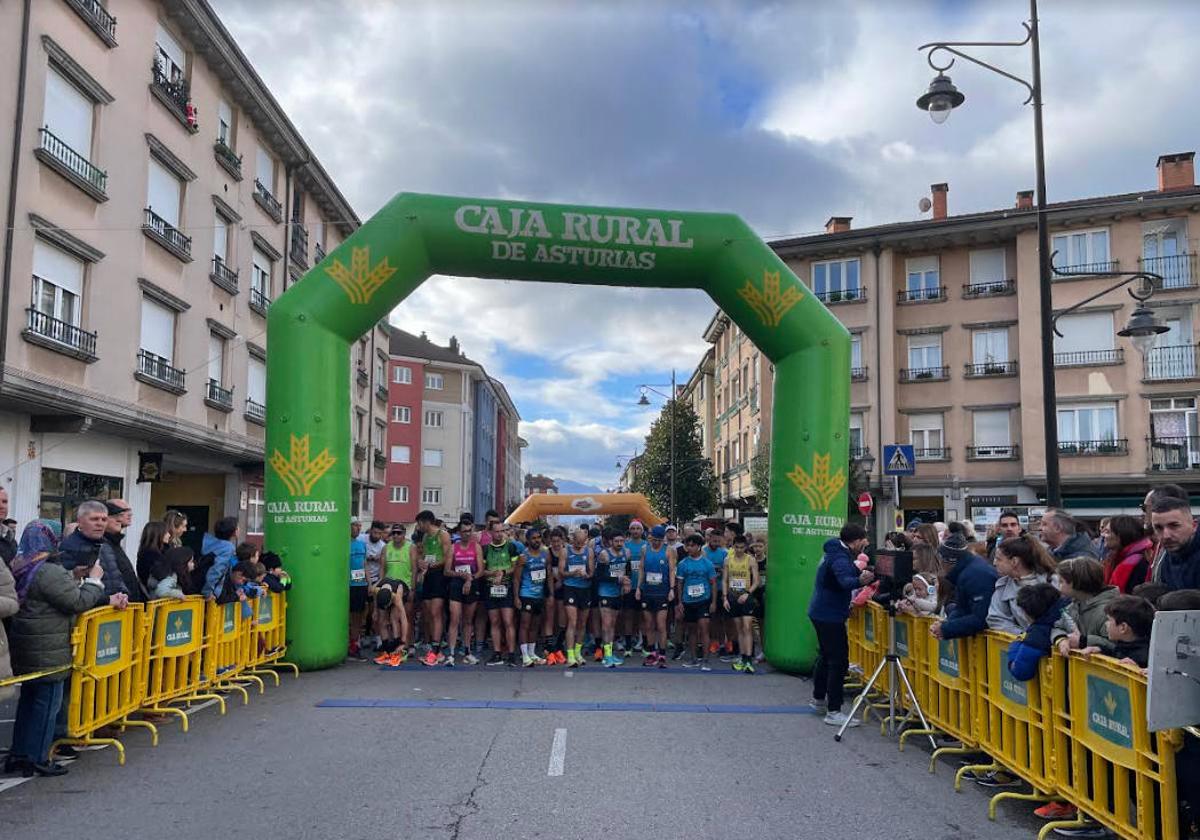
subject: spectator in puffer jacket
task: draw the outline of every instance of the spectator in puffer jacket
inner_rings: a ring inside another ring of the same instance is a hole
[[[1054,558],[1032,537],[1020,537],[1000,544],[996,550],[995,566],[999,575],[988,611],[987,624],[990,629],[1019,635],[1031,624],[1031,620],[1021,609],[1016,599],[1019,589],[1041,583],[1050,583],[1057,570]],[[1076,629],[1073,621],[1067,616],[1061,615],[1056,623],[1053,634],[1055,639],[1067,636]]]
[[[0,681],[13,676],[10,661],[9,645],[5,629],[4,620],[17,613],[19,609],[19,602],[16,595],[15,582],[7,562],[0,557]],[[12,687],[0,687],[0,701],[8,699],[15,695],[16,689]]]
[[[213,562],[208,568],[200,595],[215,601],[221,595],[227,579],[236,561],[236,548],[238,537],[238,520],[233,517],[226,517],[217,521],[211,534],[207,533],[203,537],[201,553],[203,562],[211,553]]]
[[[1105,583],[1115,586],[1124,594],[1131,594],[1134,588],[1149,579],[1154,551],[1153,543],[1147,534],[1143,523],[1137,518],[1125,515],[1111,517],[1106,534],[1104,562]]]
[[[1010,673],[1017,679],[1027,681],[1036,677],[1041,658],[1050,654],[1052,628],[1059,619],[1068,602],[1052,584],[1040,583],[1020,589],[1017,598],[1019,607],[1032,621],[1025,633],[1011,643],[1008,649],[1007,665]]]
[[[995,589],[998,574],[995,568],[983,558],[965,549],[956,551],[953,561],[953,567],[945,574],[945,579],[954,589],[954,601],[946,603],[947,619],[932,624],[930,631],[937,638],[946,640],[972,636],[986,629],[989,606]],[[946,552],[942,552],[943,559],[950,562]]]
[[[70,569],[81,565],[89,567],[95,564],[97,556],[104,571],[104,583],[106,594],[128,593],[123,574],[110,544],[106,538],[108,523],[108,508],[105,502],[90,500],[80,504],[76,513],[76,528],[62,540],[59,557],[60,563]]]

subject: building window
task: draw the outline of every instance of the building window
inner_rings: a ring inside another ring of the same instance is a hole
[[[864,412],[851,412],[849,420],[849,439],[851,458],[858,457],[863,454],[864,424]]]
[[[252,267],[251,286],[252,292],[256,292],[264,298],[270,299],[273,283],[273,267],[274,261],[259,249],[255,247],[252,252]]]
[[[424,413],[424,426],[428,428],[442,428],[444,424],[444,415],[443,411],[437,410],[426,410]]]
[[[400,485],[390,487],[390,503],[405,504],[409,502],[409,487],[406,485]]]
[[[916,451],[916,458],[942,458],[944,451],[943,424],[943,417],[939,412],[929,414],[914,414],[909,416],[910,442]]]
[[[1053,235],[1051,248],[1055,266],[1064,271],[1075,269],[1086,271],[1102,271],[1110,268],[1109,231],[1105,228],[1058,234]]]
[[[384,447],[385,431],[385,424],[376,421],[373,428],[373,435],[372,444],[375,451],[382,453]]]
[[[910,336],[908,340],[908,356],[910,370],[915,371],[939,370],[943,367],[941,334],[932,335]]]
[[[1058,434],[1060,446],[1067,445],[1080,448],[1085,451],[1107,444],[1114,444],[1118,437],[1117,408],[1115,404],[1097,404],[1084,406],[1069,407],[1059,406],[1058,411]]]
[[[970,284],[975,286],[986,285],[998,285],[1006,282],[1006,260],[1004,248],[973,250],[969,253]]]
[[[412,380],[412,369],[403,365],[396,365],[393,369],[393,382],[396,384],[411,384]]]
[[[214,237],[213,241],[214,253],[215,258],[223,264],[229,264],[228,241],[228,222],[219,212],[214,215]]]
[[[1119,352],[1114,348],[1115,338],[1113,312],[1082,312],[1063,316],[1057,320],[1057,331],[1062,334],[1054,336],[1054,352],[1056,364],[1079,364],[1120,361]]]
[[[441,488],[422,488],[422,505],[441,505]]]
[[[223,99],[218,101],[218,117],[217,140],[228,148],[233,149],[233,114],[231,106]]]
[[[265,496],[263,486],[249,486],[247,493],[247,534],[264,534]]]
[[[977,365],[1002,364],[1009,360],[1008,349],[1008,329],[984,329],[972,331],[973,364]]]
[[[940,294],[940,283],[939,260],[937,256],[906,259],[906,289],[910,300],[936,299]]]
[[[375,382],[378,387],[384,387],[385,379],[385,363],[382,358],[376,357],[375,372]]]
[[[401,406],[397,405],[392,407],[392,422],[407,424],[411,422],[411,408],[407,406]]]
[[[34,240],[32,307],[44,315],[72,326],[80,326],[84,265],[82,261],[40,240]]]
[[[247,398],[258,406],[265,407],[266,401],[266,366],[264,361],[254,356],[249,356],[248,364]]]
[[[226,347],[226,339],[217,334],[210,332],[208,363],[208,372],[209,380],[221,388],[224,384],[224,378]]]
[[[147,207],[158,217],[177,230],[180,226],[180,220],[183,189],[183,184],[177,176],[152,156],[149,161],[149,171],[147,201]]]
[[[103,501],[123,497],[123,480],[117,477],[43,468],[41,472],[41,490],[39,518],[56,520],[63,526],[75,520],[77,507],[81,502],[91,499]]]
[[[182,82],[185,76],[186,60],[186,53],[180,44],[160,23],[157,28],[156,41],[156,51],[155,60],[159,64],[166,79],[175,84]]]
[[[432,373],[425,373],[425,388],[432,390],[444,390],[444,377],[442,374]]]
[[[861,370],[863,366],[862,359],[862,334],[852,334],[851,339],[851,366],[852,370]]]
[[[818,262],[812,264],[812,288],[817,297],[823,301],[856,300],[861,296],[860,273],[860,261],[857,257],[849,259]]]
[[[443,464],[443,450],[439,449],[432,449],[428,448],[423,450],[423,466],[430,467],[441,467]]]
[[[1168,219],[1143,225],[1142,269],[1162,275],[1164,288],[1184,288],[1193,284],[1194,280],[1191,276],[1191,255],[1187,253],[1186,219]]]
[[[274,196],[275,188],[275,161],[271,154],[260,144],[256,149],[256,180],[270,193]]]
[[[409,446],[403,445],[393,445],[391,448],[391,455],[390,459],[392,463],[396,463],[407,464],[411,463],[411,450]]]
[[[1155,471],[1197,469],[1200,465],[1200,428],[1195,397],[1156,398],[1150,401],[1151,436],[1151,469]]]
[[[974,438],[974,458],[1009,458],[1013,454],[1010,424],[1010,410],[1003,410],[982,410],[973,412]]]
[[[92,149],[95,102],[53,68],[49,66],[46,81],[43,124],[56,140],[68,147],[62,155],[55,149],[49,149],[53,154],[80,176],[92,181],[90,162]],[[71,152],[83,159],[77,161],[67,152]]]
[[[173,363],[174,334],[176,315],[175,311],[147,297],[142,296],[141,319],[140,349],[156,358],[155,361],[169,365]]]

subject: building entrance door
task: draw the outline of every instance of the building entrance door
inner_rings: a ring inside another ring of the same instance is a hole
[[[210,530],[210,508],[206,506],[172,506],[173,509],[178,511],[187,517],[188,524],[187,529],[181,539],[184,545],[192,549],[198,562],[201,555],[201,548],[204,534]]]

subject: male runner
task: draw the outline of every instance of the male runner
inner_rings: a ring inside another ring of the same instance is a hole
[[[727,554],[724,528],[713,527],[707,530],[707,543],[703,551],[703,555],[712,565],[716,573],[717,585],[719,589],[723,584],[723,569]],[[712,633],[712,641],[706,652],[714,654],[721,650],[724,640],[724,625],[723,596],[722,592],[718,591],[714,600],[713,618],[717,624]]]
[[[444,566],[449,602],[449,625],[447,633],[447,653],[444,665],[454,668],[460,622],[465,650],[463,661],[467,666],[479,663],[472,651],[475,617],[479,595],[478,576],[483,566],[482,549],[474,532],[474,520],[469,513],[463,513],[458,526],[459,540],[453,546]]]
[[[601,619],[601,632],[604,656],[602,661],[605,667],[612,668],[622,665],[624,660],[614,655],[613,642],[623,594],[629,588],[629,555],[624,546],[624,535],[617,532],[609,532],[609,546],[601,552],[597,565],[598,590]]]
[[[629,535],[624,545],[629,556],[629,565],[630,591],[623,597],[620,629],[624,636],[624,644],[618,643],[618,653],[643,653],[643,641],[639,630],[640,618],[640,602],[634,597],[639,581],[639,572],[646,551],[645,528],[641,520],[633,519],[629,527]]]
[[[564,557],[567,534],[563,527],[559,526],[549,531],[549,565],[547,575],[547,589],[549,596],[547,600],[543,625],[544,644],[547,652],[546,659],[548,665],[565,665],[567,661],[564,651],[565,605],[565,595],[563,591],[563,581],[559,571]]]
[[[724,609],[731,618],[735,626],[739,649],[739,657],[732,665],[734,670],[753,674],[755,670],[753,660],[753,624],[756,605],[754,596],[759,584],[757,560],[746,551],[747,541],[745,535],[739,534],[734,537],[732,553],[727,556],[723,571],[724,583]]]
[[[366,556],[364,566],[368,588],[368,600],[373,599],[378,594],[380,583],[384,575],[384,551],[388,543],[386,525],[381,521],[373,520],[370,525],[365,542],[366,548]],[[369,636],[364,637],[364,643],[369,643],[378,650],[382,640],[382,628],[376,621],[377,617],[375,609],[368,609]]]
[[[404,526],[396,525],[391,528],[391,540],[384,548],[384,574],[376,595],[376,627],[389,638],[381,643],[375,663],[399,666],[407,657],[407,648],[410,643],[409,609],[415,576],[415,563],[411,553],[411,544],[406,541]]]
[[[349,604],[348,656],[361,659],[360,637],[363,628],[368,597],[368,591],[365,568],[366,548],[365,543],[359,539],[362,526],[356,521],[352,521],[349,549],[349,585],[350,589]]]
[[[559,558],[559,571],[563,584],[566,619],[565,641],[567,650],[566,664],[571,668],[576,668],[584,664],[582,652],[582,639],[586,629],[588,614],[592,604],[592,581],[594,561],[587,528],[582,526],[572,531],[572,539]]]
[[[704,555],[704,539],[694,533],[685,540],[686,557],[676,565],[676,577],[678,601],[676,613],[691,630],[698,630],[701,654],[699,661],[700,671],[712,671],[708,659],[709,621],[716,604],[716,585],[717,573],[710,559]],[[692,664],[685,663],[684,667],[692,667]],[[691,638],[696,639],[694,633]]]
[[[513,570],[514,560],[520,553],[514,543],[507,539],[503,523],[497,521],[492,524],[492,540],[484,550],[484,568],[481,597],[485,598],[491,630],[493,654],[486,664],[492,666],[504,664],[515,668]]]
[[[421,510],[416,519],[417,532],[414,536],[414,544],[417,544],[417,534],[421,535],[419,572],[422,577],[421,590],[423,601],[422,612],[428,635],[429,650],[421,662],[429,667],[442,664],[444,657],[440,650],[444,629],[444,614],[447,586],[444,570],[445,559],[451,554],[451,543],[448,532],[441,528],[433,511]]]
[[[589,613],[585,643],[585,650],[587,655],[594,655],[596,662],[603,660],[603,646],[601,642],[601,616],[599,606],[599,590],[600,576],[597,569],[601,554],[609,545],[609,530],[594,526],[588,530],[592,541],[593,573],[591,581],[591,602],[592,608]]]
[[[756,662],[762,663],[765,658],[763,643],[763,626],[765,619],[765,612],[767,572],[766,542],[761,536],[751,548],[751,553],[755,557],[759,574],[759,587],[756,598],[755,623],[755,631],[757,642],[757,652],[754,658]]]
[[[526,532],[526,548],[516,559],[512,579],[519,581],[513,604],[520,615],[519,640],[523,666],[528,667],[547,664],[547,660],[536,655],[536,638],[547,596],[550,564],[550,552],[542,543],[542,534],[539,528],[531,527]]]
[[[670,607],[674,597],[677,558],[674,550],[662,541],[667,533],[662,525],[656,525],[651,531],[641,570],[641,579],[633,593],[641,611],[643,635],[650,651],[642,665],[667,668],[667,622]]]

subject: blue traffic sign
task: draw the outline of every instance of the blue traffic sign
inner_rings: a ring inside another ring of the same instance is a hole
[[[885,475],[894,476],[910,476],[915,474],[915,454],[913,445],[884,445],[884,452],[883,471]]]

